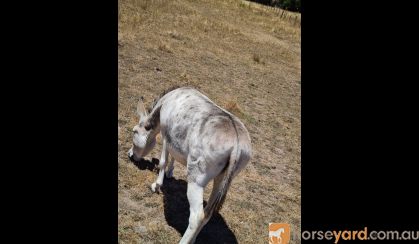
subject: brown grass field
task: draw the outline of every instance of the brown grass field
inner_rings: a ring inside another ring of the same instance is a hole
[[[183,165],[175,163],[174,179],[165,179],[161,194],[151,193],[150,184],[155,180],[157,171],[154,167],[160,157],[161,143],[141,162],[131,162],[126,154],[132,144],[132,129],[138,121],[135,112],[139,97],[144,96],[147,105],[164,90],[175,85],[195,87],[215,102],[238,116],[247,127],[252,139],[254,155],[246,168],[234,179],[223,207],[203,229],[197,239],[197,243],[268,243],[268,222],[282,222],[291,224],[291,243],[300,243],[301,221],[300,217],[301,187],[301,85],[300,28],[283,19],[273,9],[237,0],[218,1],[214,0],[155,0],[119,0],[118,62],[119,66],[118,159],[118,231],[119,243],[178,243],[188,224],[189,208],[186,196],[186,171]],[[204,192],[207,200],[211,187],[211,183]]]

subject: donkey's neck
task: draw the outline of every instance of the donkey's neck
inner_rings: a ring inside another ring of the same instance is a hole
[[[156,138],[156,137],[160,132],[160,126],[158,126],[154,129],[150,130],[148,137],[151,138]]]
[[[149,115],[147,120],[145,124],[145,128],[146,130],[159,131],[160,123],[160,115],[161,103],[157,103],[155,107],[154,107]]]

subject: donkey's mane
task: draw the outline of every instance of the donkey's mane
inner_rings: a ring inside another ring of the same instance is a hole
[[[151,105],[148,109],[148,113],[152,113],[151,112],[157,103],[163,96],[172,91],[181,87],[177,85],[175,86],[173,86],[165,90],[160,94],[159,93],[158,97],[154,98]]]

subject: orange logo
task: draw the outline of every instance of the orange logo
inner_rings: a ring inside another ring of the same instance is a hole
[[[290,228],[289,224],[281,223],[269,223],[269,244],[288,244],[290,239]]]

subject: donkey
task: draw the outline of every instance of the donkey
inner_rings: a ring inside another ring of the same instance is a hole
[[[152,192],[157,192],[163,184],[164,175],[171,177],[173,173],[173,165],[174,159],[187,167],[187,196],[190,207],[189,226],[179,243],[194,243],[198,234],[214,213],[221,208],[232,180],[248,163],[252,155],[251,140],[248,132],[244,125],[237,117],[218,106],[207,97],[195,89],[187,87],[181,87],[163,93],[147,111],[141,98],[137,107],[137,112],[140,118],[139,123],[133,129],[133,145],[127,154],[135,160],[145,157],[152,150],[156,143],[156,135],[161,132],[162,140],[162,152],[158,167],[159,173],[156,180],[151,186]],[[204,189],[211,180],[213,180],[213,188],[205,209],[203,207],[203,195]],[[171,157],[168,167],[167,165],[169,153]]]

